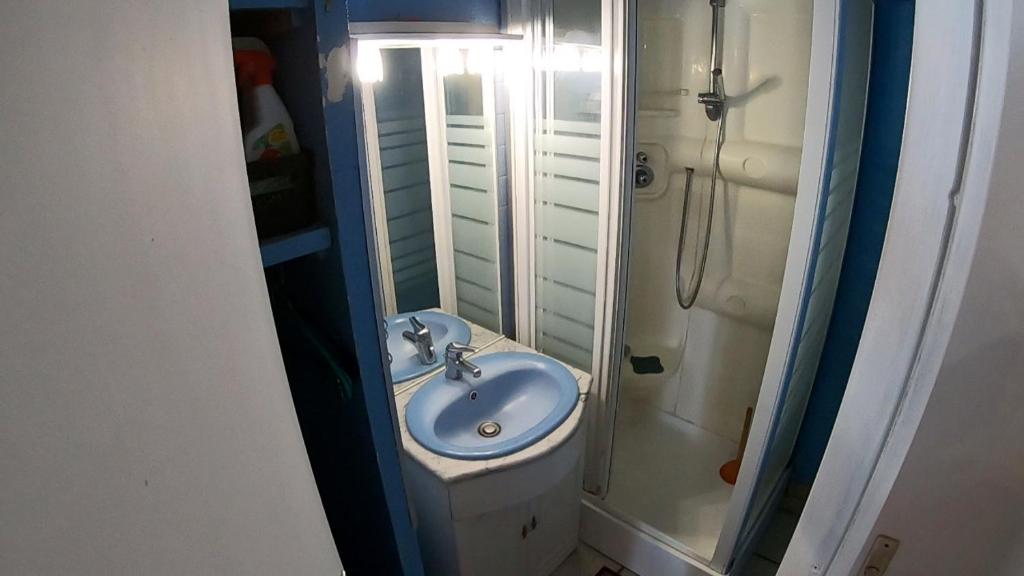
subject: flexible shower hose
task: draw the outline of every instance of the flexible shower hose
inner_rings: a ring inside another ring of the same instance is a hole
[[[709,199],[709,205],[701,255],[687,283],[688,290],[683,290],[682,279],[682,268],[687,220],[692,189],[692,184],[694,168],[686,168],[686,175],[683,206],[677,250],[675,281],[677,302],[684,309],[690,309],[697,299],[703,280],[708,256],[714,211],[718,177],[720,172],[720,156],[724,141],[726,108],[723,104],[721,115],[718,120],[718,128],[714,154]],[[719,85],[719,94],[725,93],[720,74],[715,77]]]

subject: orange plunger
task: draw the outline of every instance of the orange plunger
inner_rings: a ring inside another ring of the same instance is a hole
[[[734,486],[738,477],[741,462],[750,430],[753,413],[753,408],[749,407],[746,410],[743,428],[736,458],[727,462],[720,467],[719,473],[724,482]]]

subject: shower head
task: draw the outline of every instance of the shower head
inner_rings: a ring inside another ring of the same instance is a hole
[[[721,10],[725,5],[725,0],[710,0],[711,12],[711,39],[709,63],[710,73],[708,79],[708,91],[698,94],[698,102],[704,105],[707,117],[712,121],[718,121],[721,117],[725,102],[724,87],[722,81],[722,57],[720,47],[721,40],[720,35],[720,26]]]

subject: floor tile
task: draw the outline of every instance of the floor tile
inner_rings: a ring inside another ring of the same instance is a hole
[[[603,566],[610,568],[614,571],[618,571],[622,566],[601,554],[592,548],[584,544],[581,544],[555,571],[551,576],[594,576]]]

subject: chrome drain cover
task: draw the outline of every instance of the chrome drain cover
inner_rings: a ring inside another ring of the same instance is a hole
[[[500,434],[501,430],[501,426],[497,422],[487,421],[480,424],[477,429],[479,435],[486,438],[492,438]]]

